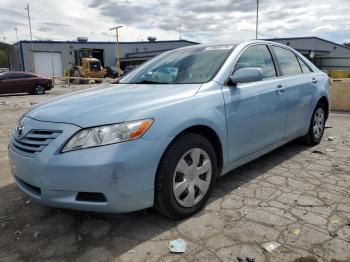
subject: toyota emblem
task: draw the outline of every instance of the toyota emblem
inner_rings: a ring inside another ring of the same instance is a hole
[[[24,129],[24,125],[22,122],[18,124],[16,128],[16,133],[18,137],[21,137],[23,133]]]

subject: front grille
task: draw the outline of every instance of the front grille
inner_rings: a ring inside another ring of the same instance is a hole
[[[19,139],[13,131],[11,142],[11,147],[17,152],[23,155],[31,157],[35,157],[39,153],[51,142],[63,132],[60,130],[32,130],[25,135]]]

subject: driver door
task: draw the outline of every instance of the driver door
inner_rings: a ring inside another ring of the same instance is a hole
[[[233,86],[224,86],[223,91],[225,102],[228,132],[229,156],[229,162],[231,163],[256,152],[283,139],[284,135],[286,116],[286,94],[284,91],[284,87],[278,77],[277,71],[268,46],[259,44],[250,46],[243,51],[233,68],[236,70],[247,67],[258,67],[262,69],[264,76],[264,80],[247,83],[240,83]]]

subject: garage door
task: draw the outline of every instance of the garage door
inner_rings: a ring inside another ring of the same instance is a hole
[[[34,57],[35,71],[36,73],[41,75],[50,77],[54,75],[57,76],[62,76],[62,62],[61,53],[41,52],[34,52]]]

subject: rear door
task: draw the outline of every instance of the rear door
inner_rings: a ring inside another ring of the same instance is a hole
[[[286,122],[285,137],[294,137],[303,134],[309,125],[309,114],[315,92],[317,81],[314,77],[314,75],[310,68],[291,50],[278,46],[270,46],[278,62],[279,69],[281,74],[282,83],[285,88],[287,97],[287,117]]]
[[[19,80],[21,87],[21,92],[32,92],[34,89],[34,87],[38,81],[38,77],[35,75],[28,73],[21,73]]]
[[[230,163],[275,143],[283,139],[284,133],[286,114],[286,95],[277,74],[276,68],[270,52],[266,45],[260,44],[247,47],[242,53],[234,66],[234,70],[247,67],[257,67],[261,68],[264,74],[264,79],[260,81],[248,83],[242,83],[235,86],[224,86],[223,91],[225,102],[228,132],[229,156]]]

